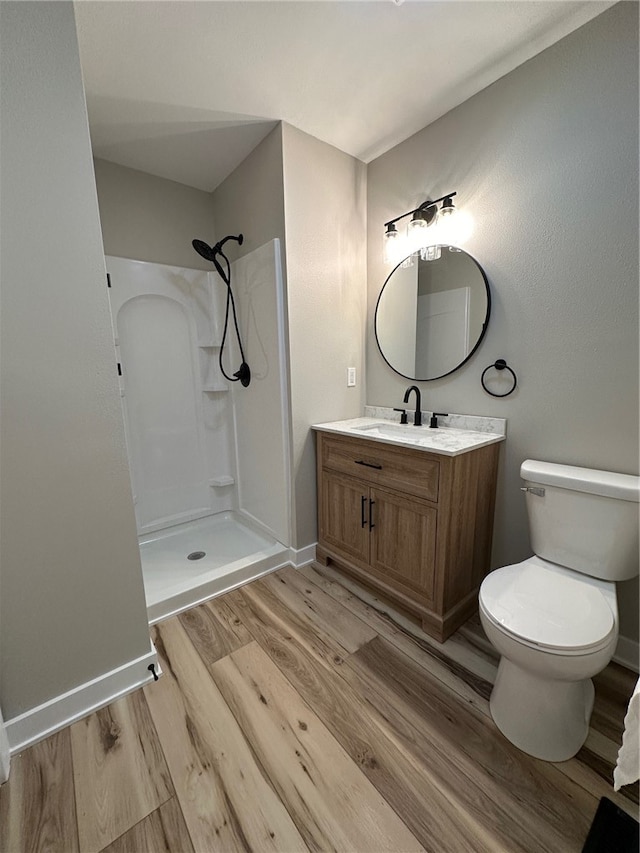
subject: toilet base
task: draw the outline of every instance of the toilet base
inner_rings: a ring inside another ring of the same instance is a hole
[[[515,746],[534,757],[548,761],[559,762],[572,758],[586,741],[594,699],[594,688],[592,680],[570,681],[546,679],[520,667],[502,656],[490,700],[490,710],[497,727]]]

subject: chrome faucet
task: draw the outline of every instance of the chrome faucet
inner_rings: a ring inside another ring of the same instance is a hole
[[[413,385],[406,390],[404,397],[404,403],[407,403],[411,392],[414,391],[416,396],[416,407],[414,415],[414,426],[422,426],[421,409],[421,392],[417,386]]]

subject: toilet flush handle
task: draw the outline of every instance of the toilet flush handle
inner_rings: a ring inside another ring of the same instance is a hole
[[[521,487],[520,490],[524,492],[527,492],[540,497],[545,497],[545,489],[538,487]]]

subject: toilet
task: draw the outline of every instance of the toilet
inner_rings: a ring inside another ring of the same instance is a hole
[[[519,563],[494,570],[484,579],[479,592],[479,615],[487,637],[502,656],[490,701],[490,710],[497,727],[515,746],[538,758],[559,763],[574,756],[586,740],[594,697],[592,677],[605,668],[614,654],[618,638],[618,613],[615,583],[638,575],[640,477],[544,462],[527,460],[521,466],[532,547],[535,555]]]

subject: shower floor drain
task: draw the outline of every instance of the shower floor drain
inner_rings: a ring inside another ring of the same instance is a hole
[[[195,551],[187,555],[187,559],[192,561],[201,559],[206,556],[206,552],[202,551]]]

